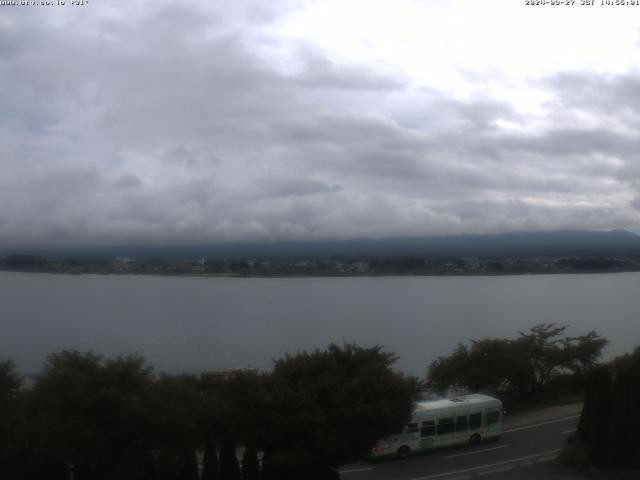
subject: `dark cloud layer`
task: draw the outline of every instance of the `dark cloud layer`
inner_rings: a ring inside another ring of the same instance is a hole
[[[62,13],[55,17],[24,9],[3,9],[0,24],[0,141],[2,146],[0,186],[0,244],[7,245],[201,241],[410,235],[554,228],[634,228],[640,219],[640,168],[638,163],[640,116],[640,74],[607,75],[589,72],[560,73],[548,78],[531,80],[532,88],[543,88],[549,98],[541,115],[521,113],[507,102],[480,97],[461,100],[437,89],[414,88],[401,71],[385,65],[345,63],[305,41],[283,45],[281,39],[265,36],[264,27],[295,7],[292,2],[268,8],[261,2],[240,8],[230,4],[212,11],[201,4],[157,4],[145,10],[116,11],[105,7],[85,13]],[[291,69],[268,54],[270,46],[291,50]]]

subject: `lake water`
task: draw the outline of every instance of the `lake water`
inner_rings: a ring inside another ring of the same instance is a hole
[[[331,342],[355,342],[363,346],[383,345],[400,356],[397,368],[411,374],[423,376],[430,361],[449,353],[458,342],[489,337],[515,337],[519,331],[544,321],[571,325],[567,333],[574,336],[595,330],[611,341],[606,351],[606,359],[631,350],[640,343],[640,273],[479,277],[363,277],[341,278],[223,278],[25,274],[0,272],[0,359],[13,358],[22,374],[38,372],[47,353],[72,348],[106,354],[141,353],[158,371],[188,372],[246,366],[269,369],[274,358],[304,349],[323,348]]]

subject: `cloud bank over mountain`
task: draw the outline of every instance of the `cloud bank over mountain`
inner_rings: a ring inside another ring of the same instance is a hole
[[[618,35],[601,41],[618,41],[623,53],[603,63],[579,49],[585,30],[566,23],[550,27],[549,36],[571,35],[578,50],[574,64],[531,40],[530,62],[488,41],[485,33],[519,42],[518,27],[533,18],[511,7],[507,23],[482,23],[471,30],[456,26],[465,2],[445,2],[431,10],[412,1],[398,2],[386,22],[380,9],[379,25],[369,18],[363,2],[352,14],[352,38],[337,16],[333,35],[327,9],[335,2],[277,2],[277,7],[261,1],[180,2],[151,1],[133,5],[93,4],[80,8],[2,7],[0,18],[0,206],[0,241],[1,245],[161,243],[382,237],[558,229],[638,229],[640,218],[640,72],[634,69],[639,26],[627,21],[617,25]],[[375,35],[377,28],[405,41],[404,49]],[[419,36],[437,21],[451,28]],[[603,12],[582,12],[585,23]],[[487,58],[474,60],[478,42]],[[423,14],[424,27],[409,21]],[[485,8],[507,8],[499,0]],[[537,13],[533,23],[549,20]],[[549,64],[540,59],[549,51]]]

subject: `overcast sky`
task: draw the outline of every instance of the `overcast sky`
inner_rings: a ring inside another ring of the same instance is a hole
[[[90,0],[87,6],[0,6],[0,245],[77,245],[139,243],[204,243],[214,241],[379,237],[558,229],[640,229],[640,6],[526,6],[523,1],[306,0],[124,1]]]

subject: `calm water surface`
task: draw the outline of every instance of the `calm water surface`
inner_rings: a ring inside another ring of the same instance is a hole
[[[46,354],[66,348],[91,349],[102,354],[141,353],[159,370],[178,372],[245,366],[269,368],[274,357],[304,349],[322,348],[331,342],[355,342],[364,346],[381,344],[401,357],[396,366],[408,373],[424,376],[428,364],[440,355],[447,354],[461,341],[494,336],[509,337],[539,322],[556,322],[570,325],[569,334],[578,335],[594,329],[611,341],[606,353],[607,359],[640,345],[640,273],[482,277],[393,277],[260,279],[132,276],[75,276],[0,272],[0,359],[13,358],[22,373],[38,372]]]

